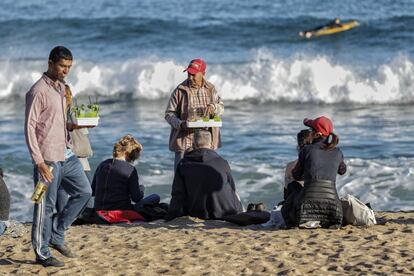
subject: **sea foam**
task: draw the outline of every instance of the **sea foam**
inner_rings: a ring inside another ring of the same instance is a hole
[[[214,83],[222,98],[226,100],[252,100],[282,102],[311,102],[333,104],[342,102],[364,104],[402,104],[414,102],[414,65],[411,60],[403,56],[396,57],[391,61],[376,68],[364,68],[343,64],[337,64],[326,56],[298,56],[286,59],[277,58],[265,51],[260,51],[252,61],[241,64],[210,64],[205,78]],[[186,64],[181,64],[174,60],[162,60],[155,57],[144,59],[132,59],[121,62],[104,63],[100,64],[84,61],[76,61],[67,80],[72,87],[75,94],[92,95],[96,94],[101,96],[110,97],[121,95],[129,95],[133,98],[154,100],[162,98],[167,98],[175,87],[187,77],[183,70]],[[44,63],[39,61],[1,61],[0,66],[0,98],[16,97],[22,97],[32,83],[40,77]]]

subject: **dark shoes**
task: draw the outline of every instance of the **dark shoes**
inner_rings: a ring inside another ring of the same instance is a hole
[[[69,248],[65,245],[64,244],[62,245],[49,244],[50,247],[56,250],[64,256],[69,258],[73,258],[76,257],[74,253],[71,252]]]
[[[247,207],[247,211],[255,211],[255,204],[253,203],[249,203]]]
[[[253,204],[255,203],[249,203],[247,207],[247,211],[249,212],[250,211],[265,211],[266,209],[265,205],[262,203]]]
[[[46,259],[36,259],[36,263],[39,264],[40,264],[44,267],[50,267],[48,266],[55,267],[62,267],[64,266],[64,262],[60,261],[54,257],[50,257]],[[67,246],[63,245],[48,244],[50,245],[48,246],[56,250],[64,256],[70,258],[74,258],[75,256],[75,254],[71,252],[69,248]]]
[[[49,257],[49,258],[43,260],[41,259],[37,259],[36,262],[37,264],[41,264],[44,267],[51,267],[49,266],[56,267],[62,267],[64,266],[64,262],[60,261],[57,259],[53,257]]]

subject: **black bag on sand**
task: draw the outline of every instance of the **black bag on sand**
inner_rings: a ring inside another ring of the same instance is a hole
[[[243,212],[238,214],[225,216],[224,215],[223,220],[236,224],[240,226],[244,226],[258,224],[266,223],[270,218],[270,213],[266,211],[250,211],[246,212]]]
[[[74,221],[73,225],[77,225],[96,224],[109,224],[109,223],[105,221],[105,220],[98,216],[94,208],[85,208],[85,209],[78,218]]]
[[[146,204],[138,210],[137,210],[139,214],[140,214],[144,217],[147,222],[165,218],[168,212],[169,205],[166,203],[157,203],[155,204]]]

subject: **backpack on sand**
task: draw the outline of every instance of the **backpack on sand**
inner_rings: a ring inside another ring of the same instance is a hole
[[[339,200],[342,202],[343,214],[343,222],[345,225],[350,224],[356,226],[368,226],[375,225],[376,223],[375,215],[373,210],[363,203],[357,198],[349,194]]]

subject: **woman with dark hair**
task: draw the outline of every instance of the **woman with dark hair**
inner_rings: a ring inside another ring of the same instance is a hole
[[[292,173],[293,168],[295,167],[298,161],[298,159],[295,160],[290,162],[286,165],[284,183],[284,200],[286,200],[287,196],[294,191],[296,187],[303,187],[304,184],[303,181],[298,180],[300,181],[294,179]],[[308,129],[304,129],[297,133],[297,149],[299,153],[302,150],[304,146],[312,143],[312,131]]]
[[[319,225],[325,228],[340,227],[342,223],[342,206],[337,193],[336,186],[336,174],[343,175],[346,171],[346,165],[343,160],[343,155],[341,150],[336,147],[339,142],[338,136],[333,133],[333,124],[329,118],[322,116],[313,120],[305,119],[304,124],[312,129],[312,144],[306,146],[300,151],[298,161],[292,172],[294,180],[304,180],[304,187],[289,195],[282,209],[283,216],[287,225],[291,227],[305,225],[308,223]]]

